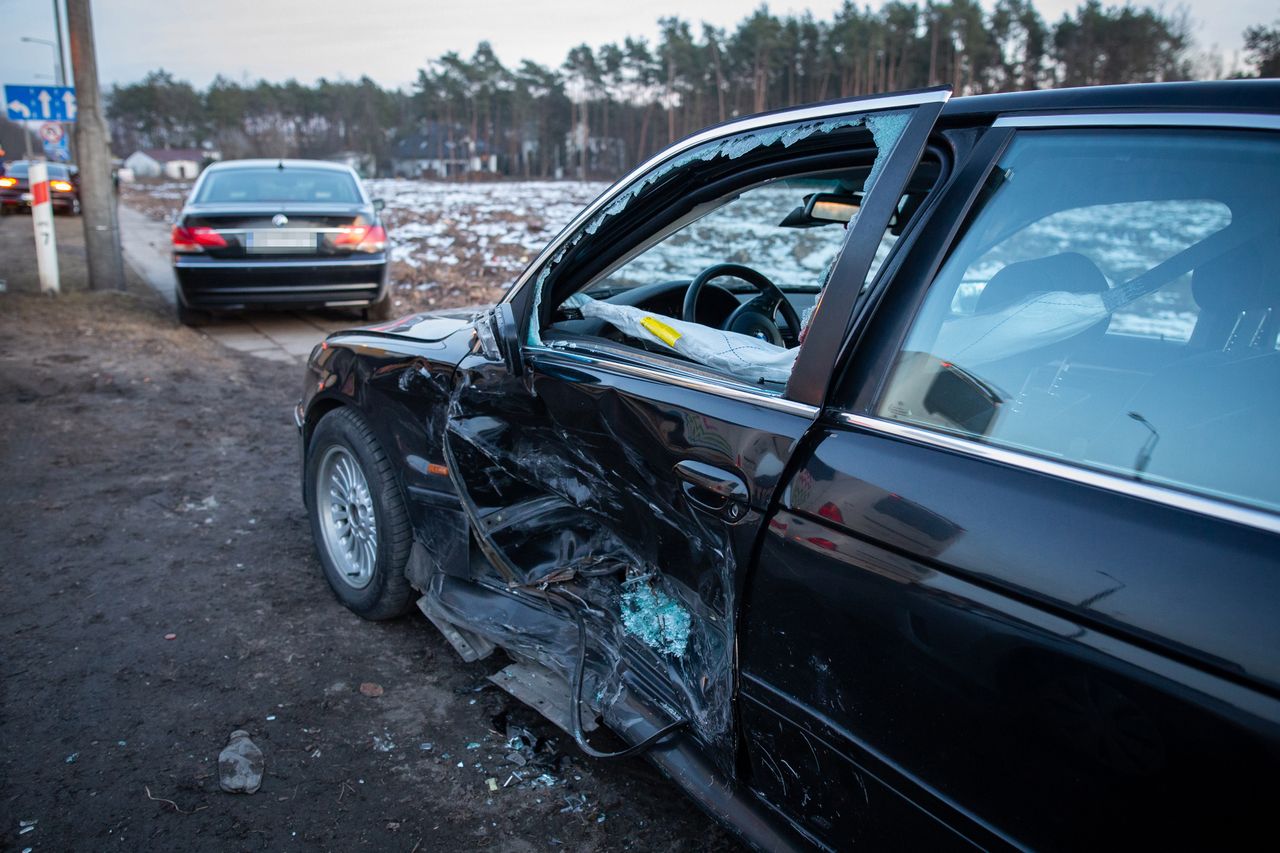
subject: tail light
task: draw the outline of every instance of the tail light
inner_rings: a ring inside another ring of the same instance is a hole
[[[384,251],[387,243],[387,235],[382,225],[351,225],[339,227],[339,231],[333,238],[334,247],[347,248],[358,252],[374,253]]]
[[[16,178],[5,176],[7,177],[0,177],[0,188],[7,188],[16,186],[18,182]]]
[[[225,238],[215,230],[207,226],[186,227],[174,225],[171,237],[172,247],[175,252],[199,252],[209,248],[223,248],[227,246]]]
[[[50,180],[50,186],[52,190],[60,192],[69,192],[73,191],[73,186],[68,182],[60,180]]]

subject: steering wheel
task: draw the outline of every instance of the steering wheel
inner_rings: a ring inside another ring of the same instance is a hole
[[[733,263],[720,263],[706,268],[695,277],[686,290],[681,318],[688,322],[697,322],[696,315],[697,300],[705,284],[713,279],[729,276],[745,281],[760,291],[760,295],[737,307],[722,326],[723,330],[736,332],[757,337],[779,346],[791,347],[797,344],[801,327],[800,317],[780,289],[762,273],[744,265]],[[773,318],[776,311],[780,310],[785,328],[780,328]]]

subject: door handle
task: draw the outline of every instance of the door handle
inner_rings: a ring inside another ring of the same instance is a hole
[[[737,521],[746,515],[749,492],[745,481],[735,474],[695,460],[682,460],[674,466],[675,473],[682,480],[684,492],[691,502],[703,509],[723,516],[732,521]]]

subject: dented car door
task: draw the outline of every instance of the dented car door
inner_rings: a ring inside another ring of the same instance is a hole
[[[655,730],[634,720],[637,705],[655,720],[685,729],[680,746],[699,749],[723,780],[737,778],[736,685],[740,595],[762,521],[794,448],[818,414],[813,388],[822,388],[849,320],[848,308],[865,280],[873,254],[948,92],[938,90],[779,113],[699,135],[643,167],[587,209],[528,271],[507,302],[520,329],[518,358],[479,346],[461,362],[455,374],[445,438],[449,469],[483,560],[442,560],[422,606],[433,618],[507,649],[517,660],[516,681],[533,669],[567,695],[551,715],[572,731],[599,716],[633,743]],[[570,261],[611,251],[622,229],[656,228],[664,223],[630,215],[673,180],[693,186],[712,170],[720,181],[742,162],[771,168],[804,148],[802,139],[832,147],[824,133],[857,126],[874,132],[877,144],[859,219],[849,230],[799,356],[805,379],[776,390],[636,351],[557,341],[549,319],[556,304],[582,287]]]

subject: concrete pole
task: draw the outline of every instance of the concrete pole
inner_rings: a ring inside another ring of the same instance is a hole
[[[90,286],[94,290],[125,290],[125,279],[106,125],[102,112],[89,0],[67,0],[67,20],[77,104],[75,143],[79,153],[81,204]]]
[[[35,236],[38,274],[41,291],[55,294],[59,293],[59,273],[49,179],[47,165],[43,160],[29,162],[28,173],[28,183],[33,196],[31,211]]]

